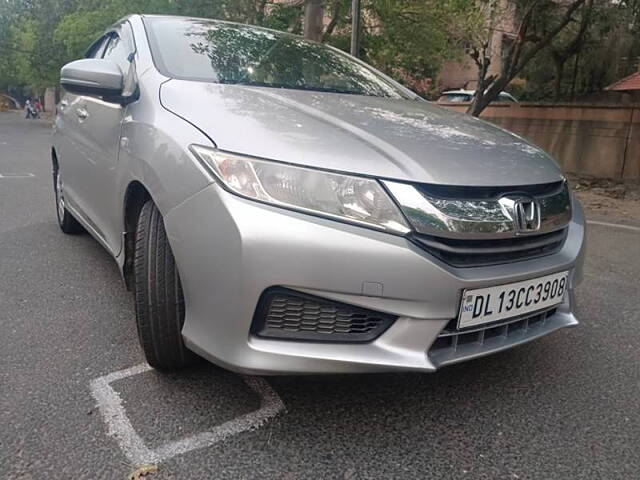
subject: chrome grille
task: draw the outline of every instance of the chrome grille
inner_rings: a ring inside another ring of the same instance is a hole
[[[548,185],[501,187],[474,187],[438,186],[419,184],[415,185],[388,181],[384,183],[417,233],[440,237],[464,239],[490,239],[514,237],[518,234],[512,213],[500,201],[511,196],[527,196],[539,204],[540,223],[536,234],[548,233],[559,230],[567,226],[571,218],[571,201],[567,182],[556,182]]]
[[[570,193],[566,181],[537,185],[496,187],[416,185],[384,181],[384,185],[395,198],[414,230],[407,238],[442,261],[457,267],[485,266],[531,259],[557,252],[564,243],[572,213]]]
[[[460,267],[466,267],[492,265],[530,259],[555,253],[560,250],[567,236],[567,228],[561,230],[541,235],[529,235],[502,239],[484,240],[464,240],[416,234],[409,237],[415,243],[439,259],[453,266]]]

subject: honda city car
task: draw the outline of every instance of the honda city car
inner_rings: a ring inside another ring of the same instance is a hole
[[[57,109],[51,153],[58,224],[65,233],[89,232],[116,260],[126,284],[134,294],[138,336],[148,363],[161,370],[182,367],[201,357],[230,370],[259,374],[368,372],[402,370],[432,372],[443,366],[497,352],[576,324],[574,292],[582,277],[585,229],[584,215],[558,165],[545,152],[517,136],[488,123],[432,104],[363,62],[336,49],[283,32],[214,20],[164,16],[132,15],[118,22],[89,47],[86,58],[66,64],[60,73],[64,93]]]

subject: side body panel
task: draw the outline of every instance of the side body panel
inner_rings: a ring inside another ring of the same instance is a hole
[[[128,186],[137,181],[145,187],[161,212],[166,212],[213,181],[186,149],[192,143],[214,146],[209,138],[192,125],[162,107],[159,97],[160,85],[167,80],[154,69],[141,19],[137,16],[128,17],[134,36],[136,49],[133,60],[137,73],[138,99],[125,107],[98,99],[66,93],[59,106],[54,128],[53,146],[64,170],[65,194],[71,199],[70,206],[74,214],[87,229],[117,260],[121,268],[124,262],[123,247],[123,234],[125,230],[125,199]],[[85,108],[88,115],[81,123],[76,111]]]
[[[154,69],[142,21],[137,15],[129,18],[136,44],[135,61],[138,79],[139,99],[128,106],[121,125],[120,150],[117,164],[114,173],[115,180],[112,195],[113,202],[106,227],[110,236],[118,237],[120,246],[117,260],[121,267],[125,261],[122,248],[122,235],[125,231],[125,214],[127,189],[134,181],[142,184],[163,214],[212,182],[210,176],[205,174],[201,166],[188,151],[188,146],[193,143],[214,146],[209,138],[189,123],[162,107],[159,96],[160,87],[167,79]]]
[[[70,93],[65,92],[62,97],[60,102],[57,107],[57,113],[54,121],[53,136],[52,141],[58,163],[64,171],[64,179],[65,200],[69,204],[78,206],[75,201],[78,195],[75,187],[80,181],[80,171],[73,166],[78,163],[78,157],[82,154],[78,151],[79,135],[79,122],[75,110],[81,97]]]
[[[78,117],[77,153],[74,157],[73,167],[65,168],[65,176],[71,169],[73,174],[75,199],[83,215],[113,254],[118,254],[121,239],[108,228],[109,216],[114,205],[113,196],[115,178],[114,174],[118,159],[121,125],[126,108],[118,104],[108,103],[96,98],[81,96],[74,109],[77,117],[79,112],[84,112],[86,118]]]

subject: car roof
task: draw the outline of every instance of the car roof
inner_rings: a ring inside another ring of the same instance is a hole
[[[453,90],[448,90],[441,93],[444,94],[464,94],[471,95],[475,94],[475,90],[455,89]]]
[[[475,95],[475,90],[455,89],[457,90],[451,90],[444,91],[440,94],[442,95],[468,95],[472,96]],[[501,91],[498,95],[504,95],[513,98],[515,101],[515,97],[509,93],[505,91]]]

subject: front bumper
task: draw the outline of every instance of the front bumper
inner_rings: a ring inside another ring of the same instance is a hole
[[[261,204],[237,197],[212,184],[165,214],[165,225],[181,276],[186,305],[186,315],[183,334],[187,346],[212,362],[233,370],[249,373],[337,373],[400,370],[433,371],[441,366],[484,355],[525,342],[560,328],[578,324],[572,311],[574,287],[581,281],[584,250],[584,216],[577,202],[564,246],[555,254],[537,259],[487,267],[457,268],[444,264],[402,237]],[[429,353],[430,349],[449,320],[457,316],[462,290],[515,282],[556,272],[570,269],[568,294],[562,304],[536,328],[525,329],[517,334],[504,335],[447,352]],[[249,333],[258,300],[265,288],[281,286],[317,296],[398,316],[394,324],[373,342],[361,344],[332,344],[260,338]],[[374,296],[368,288],[372,283],[379,287]]]

